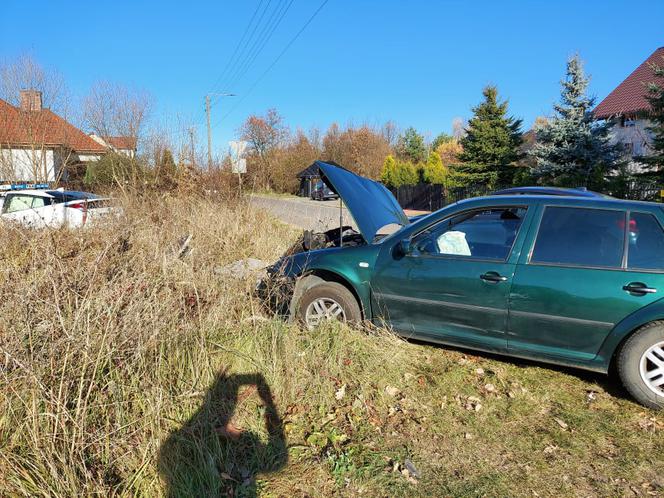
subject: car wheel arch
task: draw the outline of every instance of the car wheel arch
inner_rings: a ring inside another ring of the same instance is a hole
[[[664,316],[656,317],[646,321],[634,327],[628,332],[623,334],[616,346],[613,349],[609,362],[608,371],[611,372],[616,372],[617,361],[621,351],[626,343],[633,335],[646,326],[657,323],[664,326]]]
[[[605,371],[610,372],[615,370],[615,363],[618,355],[625,342],[631,337],[640,329],[646,325],[655,322],[660,322],[664,323],[664,298],[651,304],[635,312],[616,324],[604,341],[598,352],[594,362],[599,363],[603,363]]]
[[[362,318],[366,320],[367,313],[363,302],[356,289],[348,279],[338,273],[329,270],[321,269],[312,269],[304,273],[298,278],[294,288],[289,310],[291,319],[295,316],[299,302],[304,292],[319,283],[326,282],[333,282],[338,283],[349,290],[359,305]]]

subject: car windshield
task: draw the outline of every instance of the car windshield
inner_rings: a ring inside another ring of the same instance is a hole
[[[54,191],[46,191],[47,194],[51,195],[54,199],[56,203],[68,202],[72,201],[81,200],[90,200],[97,199],[100,197],[92,193],[79,191],[60,191],[56,190]]]

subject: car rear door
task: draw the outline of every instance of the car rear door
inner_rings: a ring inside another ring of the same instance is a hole
[[[616,203],[597,207],[557,204],[538,207],[538,221],[534,223],[516,269],[510,294],[508,329],[508,349],[510,353],[575,363],[591,361],[614,326],[630,314],[660,298],[664,293],[664,285],[660,272],[664,265],[664,238],[658,217],[651,213],[632,212]]]
[[[502,205],[470,209],[455,213],[414,235],[410,243],[413,250],[406,255],[400,255],[389,247],[381,251],[372,280],[374,315],[378,315],[377,321],[386,322],[399,332],[406,335],[410,333],[449,343],[455,343],[490,350],[505,351],[508,295],[520,246],[523,240],[521,228],[527,224],[527,206]]]

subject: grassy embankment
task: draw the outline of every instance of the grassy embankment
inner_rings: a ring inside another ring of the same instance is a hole
[[[81,231],[33,232],[0,226],[0,496],[171,495],[298,496],[561,496],[654,495],[664,493],[664,418],[631,402],[617,385],[604,377],[404,342],[385,332],[367,333],[335,325],[311,334],[268,317],[248,294],[254,281],[237,282],[219,275],[216,268],[245,257],[274,260],[298,233],[246,205],[188,198],[127,203],[126,217],[103,227]],[[192,233],[192,254],[177,258],[177,239]],[[405,468],[406,458],[417,468],[417,477]]]

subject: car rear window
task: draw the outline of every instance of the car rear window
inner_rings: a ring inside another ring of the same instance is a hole
[[[628,236],[629,240],[628,251],[628,267],[631,269],[664,270],[664,232],[660,224],[652,214],[631,212],[630,217]]]
[[[624,245],[624,231],[626,212],[618,210],[611,210],[548,206],[544,211],[534,248],[530,259],[530,263],[554,264],[593,267],[621,268]]]

